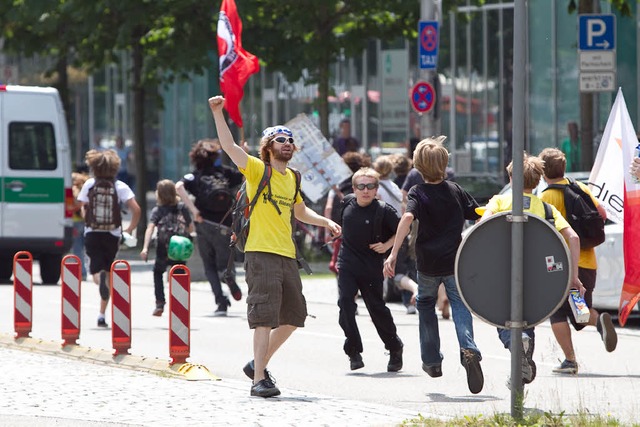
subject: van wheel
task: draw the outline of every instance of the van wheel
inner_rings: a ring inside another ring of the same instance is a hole
[[[12,274],[13,262],[12,258],[8,257],[0,257],[0,283],[10,283]]]
[[[60,278],[60,271],[61,265],[62,255],[50,255],[43,255],[39,258],[40,266],[40,273],[42,280],[42,284],[57,284]]]

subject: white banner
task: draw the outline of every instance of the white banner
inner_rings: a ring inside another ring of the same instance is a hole
[[[296,144],[299,148],[288,165],[299,170],[302,177],[301,187],[306,197],[315,203],[334,185],[338,184],[351,175],[351,171],[344,161],[321,132],[305,114],[300,114],[285,124],[292,130]]]
[[[629,173],[629,167],[634,149],[638,142],[626,105],[622,92],[620,87],[613,106],[611,110],[589,179],[590,186],[593,194],[607,210],[607,218],[614,222],[622,224],[624,219],[624,184],[626,180],[628,189],[634,186]]]

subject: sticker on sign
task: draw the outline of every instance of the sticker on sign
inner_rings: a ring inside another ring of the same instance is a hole
[[[614,91],[615,87],[615,72],[595,72],[593,73],[580,73],[580,92],[607,92]]]

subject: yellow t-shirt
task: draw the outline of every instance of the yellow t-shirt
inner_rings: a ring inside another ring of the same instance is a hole
[[[545,219],[545,215],[544,206],[541,200],[536,196],[526,192],[523,196],[523,211]],[[513,210],[512,209],[512,194],[495,195],[490,199],[485,209],[495,213]],[[552,205],[551,205],[556,229],[560,231],[570,226],[561,213]]]
[[[542,192],[540,199],[554,206],[559,210],[563,217],[566,217],[566,208],[564,202],[564,190],[552,188]],[[596,257],[594,248],[580,249],[579,267],[589,269],[597,269],[597,264]],[[597,208],[599,204],[596,198],[591,193],[587,185],[580,182],[576,181],[582,190],[588,193]],[[563,179],[557,183],[566,185],[570,184],[567,179]]]
[[[291,216],[293,212],[293,205],[302,202],[302,198],[299,193],[294,197],[296,190],[296,178],[294,172],[288,169],[284,175],[272,167],[271,185],[272,199],[277,203],[281,213],[279,215],[273,204],[266,197],[268,186],[263,192],[255,206],[250,218],[250,230],[245,247],[245,252],[262,252],[273,253],[295,259],[295,248],[292,238]],[[265,166],[264,162],[253,156],[248,156],[247,168],[239,170],[246,178],[247,193],[249,200],[253,198],[263,174]]]

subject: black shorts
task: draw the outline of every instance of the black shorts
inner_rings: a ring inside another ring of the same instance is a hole
[[[579,278],[586,290],[584,297],[587,307],[592,308],[592,295],[595,288],[597,270],[591,269],[579,268]],[[565,300],[562,306],[550,317],[550,321],[552,324],[569,320],[573,326],[575,330],[579,331],[588,325],[588,323],[577,323],[568,300]]]
[[[111,234],[110,232],[101,232],[94,231],[86,233],[85,237],[85,249],[90,261],[89,274],[95,274],[101,271],[110,271],[111,265],[115,259],[118,251],[120,238]]]

